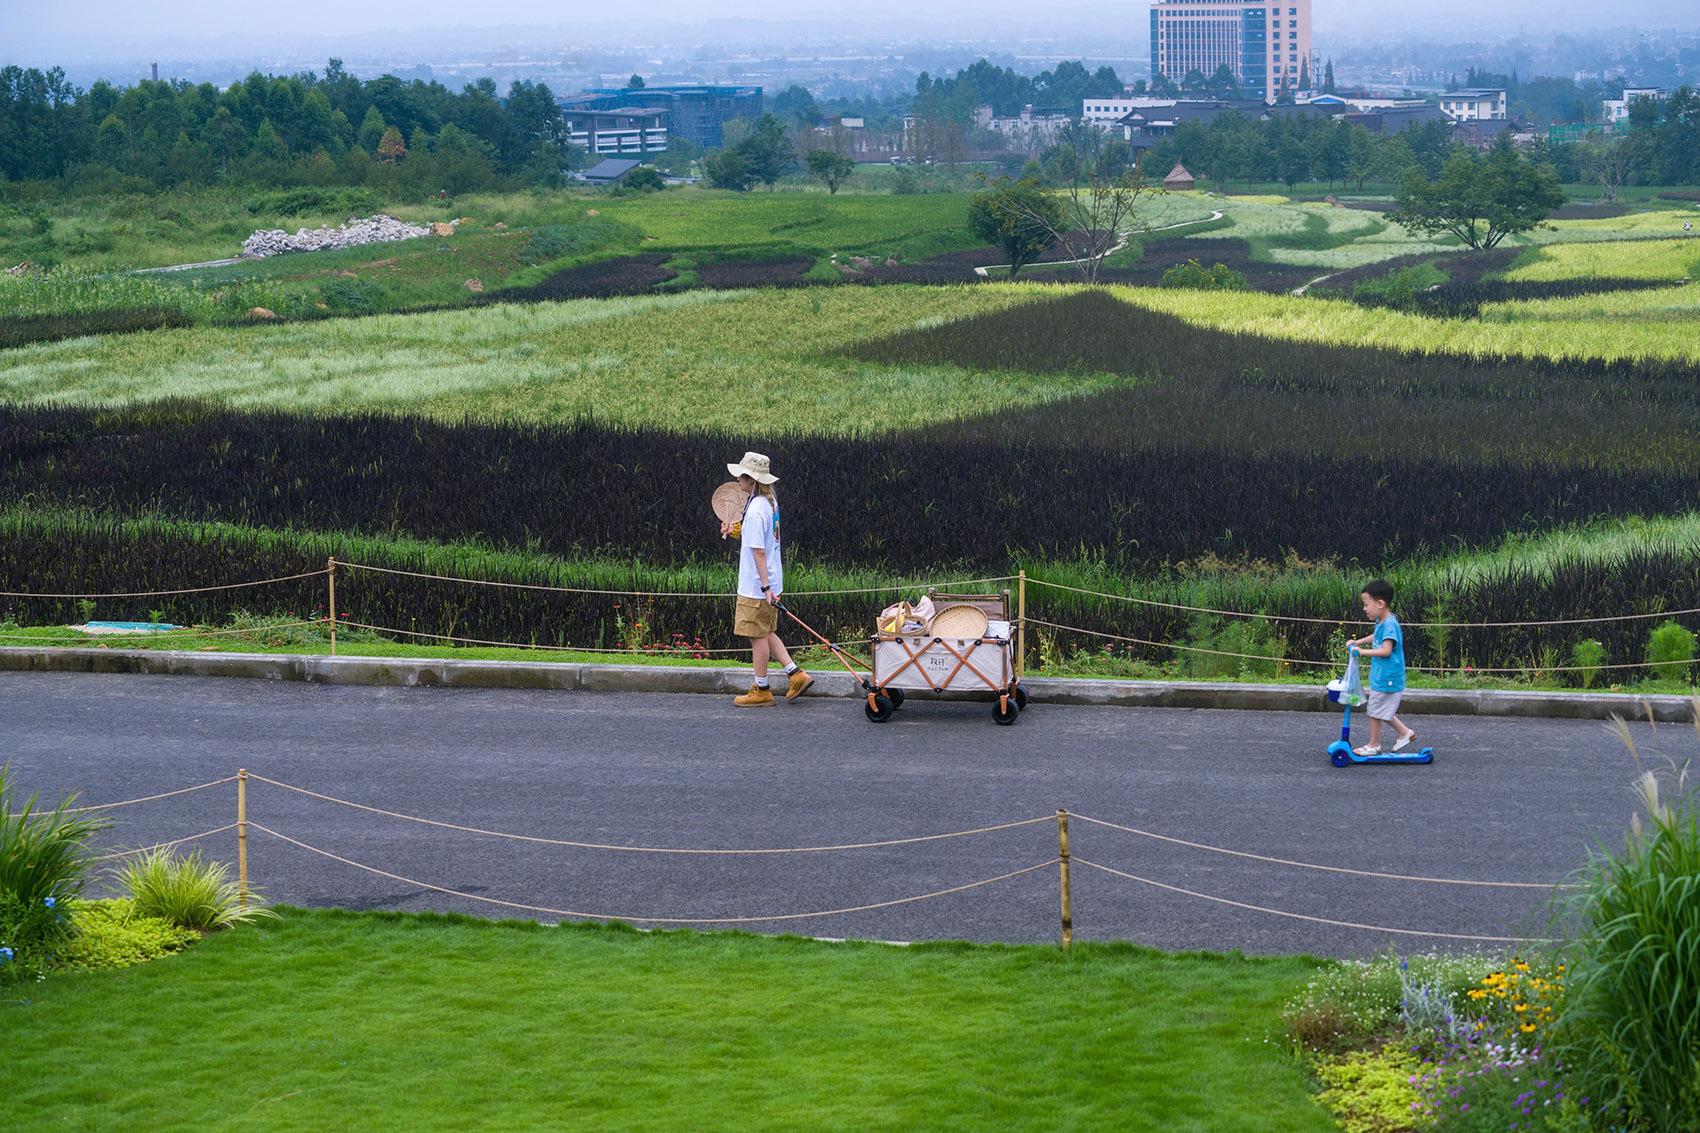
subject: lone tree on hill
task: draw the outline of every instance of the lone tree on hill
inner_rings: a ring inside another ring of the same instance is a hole
[[[1543,227],[1551,211],[1566,200],[1556,174],[1523,158],[1512,145],[1508,133],[1502,133],[1484,161],[1464,152],[1447,159],[1437,180],[1429,183],[1419,169],[1407,170],[1396,198],[1397,208],[1386,218],[1409,229],[1431,235],[1451,232],[1472,249],[1487,250],[1497,246],[1506,236]]]
[[[1030,178],[1014,182],[1008,176],[996,178],[989,190],[975,195],[969,204],[968,219],[970,231],[979,238],[1001,246],[1010,258],[1010,275],[1015,275],[1023,265],[1031,262],[1056,241],[1056,229],[1062,218],[1062,208],[1040,184]]]
[[[829,188],[829,194],[835,194],[839,186],[855,171],[855,161],[830,149],[816,149],[808,151],[806,162],[809,174],[823,182]]]

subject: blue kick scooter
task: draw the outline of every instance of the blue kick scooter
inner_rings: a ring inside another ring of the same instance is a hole
[[[1371,756],[1361,756],[1354,751],[1350,739],[1350,724],[1353,701],[1342,696],[1344,682],[1337,680],[1330,682],[1326,690],[1327,700],[1336,703],[1345,703],[1344,716],[1340,739],[1330,744],[1325,751],[1334,767],[1343,768],[1353,764],[1403,763],[1429,764],[1433,762],[1433,751],[1431,747],[1426,747],[1414,752],[1384,752]]]

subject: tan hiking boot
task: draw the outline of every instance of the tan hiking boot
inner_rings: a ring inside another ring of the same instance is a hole
[[[761,688],[752,683],[748,693],[734,698],[734,704],[739,707],[755,707],[772,706],[776,703],[770,688]]]
[[[802,695],[810,689],[815,682],[814,678],[805,671],[799,668],[789,677],[789,686],[785,697],[787,701],[791,701]]]

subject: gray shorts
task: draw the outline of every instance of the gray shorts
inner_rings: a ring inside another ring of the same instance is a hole
[[[1395,718],[1403,695],[1402,691],[1386,692],[1368,689],[1368,714],[1371,718],[1384,721]]]

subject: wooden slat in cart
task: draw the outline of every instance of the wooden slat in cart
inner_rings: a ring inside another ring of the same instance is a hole
[[[933,593],[935,609],[942,612],[951,606],[970,604],[986,612],[986,629],[977,636],[963,637],[940,633],[902,634],[878,633],[870,640],[873,690],[868,693],[865,709],[869,720],[882,724],[905,702],[907,692],[982,691],[991,695],[994,719],[1000,725],[1013,724],[1029,699],[1014,669],[1013,626],[1008,617],[1008,595],[950,595]]]

